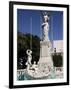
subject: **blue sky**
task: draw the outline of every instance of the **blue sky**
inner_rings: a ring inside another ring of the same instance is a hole
[[[41,12],[43,11],[37,10],[30,10],[18,9],[17,12],[17,30],[20,32],[27,33],[31,33],[31,29],[32,30],[32,34],[35,35],[39,36],[41,39],[41,37],[42,33],[41,35],[42,31],[41,33],[42,29],[41,25],[43,21],[41,15],[42,17]],[[48,11],[50,12],[50,15],[49,26],[50,24],[49,37],[51,41],[52,39],[55,40],[62,40],[63,38],[63,12],[61,11]]]

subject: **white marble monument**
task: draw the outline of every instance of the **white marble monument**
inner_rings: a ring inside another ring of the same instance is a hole
[[[27,51],[28,59],[27,65],[27,69],[28,75],[29,75],[35,78],[40,78],[47,77],[52,74],[53,68],[53,63],[51,54],[51,50],[52,46],[50,41],[49,38],[48,34],[49,32],[49,22],[48,24],[49,18],[46,12],[45,12],[43,16],[44,22],[43,20],[42,27],[42,34],[43,32],[42,37],[43,37],[41,41],[40,42],[40,56],[39,61],[37,65],[35,63],[31,66],[33,67],[29,66],[32,64],[30,63],[32,58],[31,57],[32,51]],[[31,69],[29,68],[31,67]]]
[[[42,33],[43,37],[42,35],[43,38],[41,42],[40,40],[40,56],[39,63],[39,67],[41,71],[41,72],[46,71],[44,73],[48,72],[48,73],[52,71],[53,69],[53,63],[51,53],[52,46],[50,41],[49,38],[48,34],[49,32],[49,22],[48,24],[49,18],[46,12],[45,11],[44,17],[43,15],[44,21],[42,24],[42,31],[43,29]],[[47,70],[48,70],[48,71],[47,72]]]

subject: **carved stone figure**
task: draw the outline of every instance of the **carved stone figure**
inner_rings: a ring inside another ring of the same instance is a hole
[[[44,18],[44,22],[42,23],[43,33],[43,41],[49,41],[48,33],[49,29],[49,25],[48,22],[49,18],[48,15],[44,15],[43,18]]]
[[[26,64],[27,66],[28,71],[29,70],[31,65],[32,55],[31,56],[32,52],[32,51],[28,49],[26,52],[28,56],[28,59]]]
[[[37,66],[35,60],[33,66],[32,64],[32,69],[34,69],[34,73],[37,73],[38,71],[38,64]]]

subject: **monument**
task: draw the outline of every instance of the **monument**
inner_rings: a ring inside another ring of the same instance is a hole
[[[32,54],[31,56],[32,52],[31,50],[27,51],[28,58],[27,65],[27,71],[28,75],[29,75],[34,78],[41,78],[45,77],[43,78],[47,77],[52,74],[53,70],[53,63],[51,53],[52,46],[50,41],[49,38],[49,34],[48,36],[49,30],[49,25],[48,20],[49,22],[49,17],[47,13],[45,11],[43,17],[42,30],[42,40],[40,42],[40,56],[38,64],[36,66],[35,61],[33,65],[31,65],[31,62],[30,64],[32,57],[31,59]]]
[[[44,72],[46,76],[46,72],[48,75],[50,71],[51,72],[53,69],[53,63],[51,53],[52,46],[50,41],[49,38],[48,34],[49,32],[49,25],[48,20],[49,22],[49,17],[46,12],[45,12],[43,17],[44,21],[42,24],[42,31],[43,29],[42,33],[42,37],[43,37],[41,42],[40,40],[40,57],[38,67],[39,65],[40,71],[41,72],[46,71]]]

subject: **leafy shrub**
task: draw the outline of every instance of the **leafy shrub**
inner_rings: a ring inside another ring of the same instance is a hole
[[[55,54],[51,57],[53,57],[53,63],[55,67],[62,67],[63,65],[63,56],[60,54]]]

